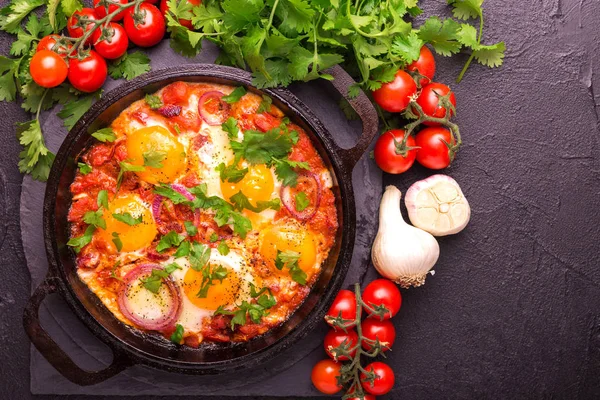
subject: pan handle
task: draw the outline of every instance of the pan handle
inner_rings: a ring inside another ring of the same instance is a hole
[[[346,165],[352,169],[365,152],[372,141],[378,132],[379,120],[378,115],[372,103],[365,93],[361,89],[359,95],[354,98],[348,98],[348,90],[352,84],[357,84],[352,78],[341,66],[337,65],[325,71],[335,77],[331,82],[336,89],[349,103],[359,116],[362,122],[362,134],[355,146],[349,149],[344,149],[338,147],[337,151]]]
[[[106,380],[134,364],[126,354],[113,350],[114,354],[112,362],[107,368],[97,371],[88,371],[81,368],[67,355],[41,326],[39,318],[39,308],[42,302],[47,295],[58,291],[58,286],[55,277],[48,276],[36,289],[25,307],[23,318],[24,327],[30,339],[36,348],[54,368],[66,378],[77,385],[84,386],[93,385]]]

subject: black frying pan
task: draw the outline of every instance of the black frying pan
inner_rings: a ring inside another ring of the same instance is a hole
[[[350,149],[342,149],[335,144],[331,135],[308,107],[286,89],[266,89],[261,91],[252,87],[250,73],[239,69],[214,65],[195,64],[174,67],[151,72],[124,84],[108,93],[83,116],[66,137],[57,155],[51,170],[46,189],[43,213],[44,238],[49,264],[49,271],[44,281],[34,292],[25,309],[24,326],[32,342],[44,357],[66,378],[79,385],[91,385],[107,379],[132,365],[141,364],[173,372],[193,374],[223,374],[256,367],[273,358],[311,331],[322,318],[339,289],[349,268],[355,237],[355,207],[352,183],[352,169],[377,133],[378,118],[373,106],[364,93],[349,101],[362,120],[363,133],[356,146]],[[291,120],[306,130],[333,176],[338,216],[340,224],[335,244],[323,266],[321,274],[306,299],[286,322],[262,335],[244,343],[204,343],[197,349],[172,344],[157,335],[145,334],[130,328],[116,319],[113,315],[79,278],[76,272],[75,254],[67,245],[69,233],[67,215],[71,201],[69,188],[77,169],[76,159],[80,153],[95,142],[89,134],[109,125],[118,114],[133,102],[177,80],[212,82],[233,85],[243,85],[251,92],[268,94]],[[92,332],[112,349],[114,356],[112,363],[105,369],[98,371],[86,371],[77,366],[40,325],[38,313],[40,304],[47,294],[59,292],[77,315]],[[349,87],[354,81],[338,66],[329,71],[335,78],[333,85],[345,98]]]

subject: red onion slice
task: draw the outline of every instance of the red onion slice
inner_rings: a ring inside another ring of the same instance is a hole
[[[292,188],[288,186],[282,186],[280,193],[282,202],[291,215],[297,219],[303,221],[310,220],[317,211],[320,204],[322,189],[320,179],[313,172],[303,171],[298,177],[298,184],[300,184],[304,181],[310,180],[315,185],[316,197],[313,205],[311,200],[311,203],[305,210],[301,211],[296,210],[295,198],[292,195]]]
[[[221,99],[224,95],[224,93],[217,91],[210,91],[203,94],[199,99],[198,108],[199,113],[205,122],[209,125],[213,126],[220,125],[226,121],[229,116],[230,110],[230,105]]]
[[[193,201],[195,197],[190,193],[186,187],[180,184],[173,184],[172,183],[171,188],[184,196],[189,201]]]
[[[164,116],[165,117],[170,118],[181,115],[182,107],[178,105],[165,105],[157,109],[157,112]]]
[[[163,283],[169,292],[172,302],[168,307],[167,311],[158,317],[151,317],[145,318],[136,313],[133,304],[132,305],[128,296],[129,292],[132,288],[134,283],[141,279],[150,275],[154,269],[164,269],[159,264],[141,264],[128,273],[124,279],[124,285],[119,293],[118,302],[119,307],[124,316],[140,328],[148,330],[160,331],[170,327],[176,322],[180,315],[182,310],[182,301],[179,289],[171,278],[163,279]],[[142,286],[137,290],[146,290]]]

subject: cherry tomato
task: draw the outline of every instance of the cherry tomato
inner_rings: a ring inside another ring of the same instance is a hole
[[[374,395],[368,394],[366,394],[362,397],[357,397],[349,398],[346,400],[376,400],[376,398]]]
[[[146,3],[142,3],[139,8],[140,12],[144,14],[143,22],[139,24],[136,24],[133,17],[134,7],[128,9],[124,19],[124,26],[130,40],[135,44],[142,47],[148,47],[153,46],[160,42],[164,36],[165,32],[165,23],[164,18],[158,8],[153,5]]]
[[[455,141],[451,131],[442,127],[428,127],[420,131],[415,137],[416,145],[420,147],[416,158],[418,162],[426,168],[435,169],[442,169],[448,167],[452,160],[451,154],[449,149],[445,143],[454,145]]]
[[[151,4],[156,4],[160,1],[158,0],[145,0],[142,2],[146,3]]]
[[[121,57],[127,50],[129,42],[125,29],[120,25],[111,21],[107,28],[102,27],[95,31],[92,36],[95,50],[103,57],[107,59],[115,59]],[[106,31],[108,35],[105,39],[99,41],[103,31]]]
[[[342,388],[337,382],[337,377],[340,376],[340,364],[330,359],[325,359],[318,362],[313,368],[311,375],[311,379],[314,386],[321,392],[325,394],[334,394],[340,391]]]
[[[417,85],[411,76],[403,70],[398,70],[393,81],[382,84],[381,88],[374,91],[373,96],[377,104],[385,110],[391,112],[400,112],[405,110],[409,104],[411,97],[414,96],[417,91]]]
[[[56,53],[52,51],[42,49],[34,54],[30,62],[30,73],[34,81],[39,85],[46,88],[50,88],[60,85],[66,79],[68,72],[68,67],[66,61]]]
[[[405,131],[400,129],[393,129],[382,134],[377,141],[374,150],[374,157],[377,164],[383,171],[393,174],[399,174],[406,171],[413,165],[417,153],[417,149],[409,149],[415,146],[415,140],[411,135],[407,138],[404,156],[402,153],[402,147],[401,143],[405,135]]]
[[[389,366],[382,362],[376,361],[366,366],[365,370],[374,372],[378,377],[372,382],[365,381],[366,377],[366,373],[361,373],[361,380],[364,390],[373,395],[383,395],[388,393],[393,388],[395,381],[395,377],[393,371]]]
[[[449,99],[453,106],[456,106],[456,100],[454,94],[447,85],[433,82],[427,85],[423,88],[421,93],[417,99],[417,103],[421,106],[425,115],[432,117],[441,118],[445,117],[447,109],[439,105],[439,100],[438,96],[441,97],[451,93]],[[430,126],[439,126],[439,123],[427,121],[423,124]]]
[[[101,0],[93,0],[94,7],[94,11],[99,20],[100,19],[106,17],[107,13],[105,4],[99,4]],[[115,22],[123,19],[125,14],[125,9],[114,16],[111,20]],[[112,13],[118,9],[118,6],[115,4],[109,4],[108,9],[108,13]],[[114,3],[117,2],[123,5],[128,3],[128,0],[110,0]]]
[[[384,320],[382,321],[376,318],[368,318],[362,321],[361,326],[362,333],[364,337],[373,340],[379,339],[379,341],[382,345],[382,351],[384,352],[389,350],[393,346],[396,335],[396,331],[393,323],[389,320]],[[364,340],[361,345],[365,350],[369,350],[373,347]]]
[[[192,31],[194,28],[191,20],[183,19],[179,19],[179,23]],[[161,0],[160,3],[160,10],[164,17],[165,16],[168,10],[168,6],[167,1],[169,0]],[[192,6],[196,6],[200,4],[201,4],[201,0],[187,0],[187,3],[191,4]]]
[[[420,50],[420,54],[419,58],[405,68],[409,71],[418,72],[425,77],[420,79],[420,86],[423,87],[428,84],[433,80],[436,68],[436,65],[434,57],[432,53],[427,46],[424,45]]]
[[[336,318],[340,317],[345,320],[349,320],[345,324],[346,327],[352,327],[356,318],[356,314],[357,310],[356,305],[356,298],[353,292],[349,290],[340,290],[334,301],[328,311],[325,317],[326,322],[335,329],[338,328],[332,323]]]
[[[385,314],[383,319],[388,319],[396,315],[400,309],[402,301],[401,293],[396,285],[392,281],[385,279],[376,279],[367,285],[363,292],[362,297],[363,302],[371,307],[381,305],[386,307],[388,311]]]
[[[335,330],[331,329],[327,334],[324,339],[324,347],[329,357],[337,361],[344,361],[350,359],[346,356],[340,356],[336,358],[331,349],[338,347],[344,343],[348,349],[355,347],[358,342],[358,336],[355,331],[350,329],[345,332],[342,330]],[[353,358],[357,350],[355,350],[350,353]]]
[[[74,38],[78,38],[84,35],[83,23],[80,19],[82,18],[88,21],[94,21],[97,19],[93,8],[82,8],[82,9],[74,12],[72,16],[68,20],[67,25],[67,29],[70,37]],[[92,29],[94,25],[93,23],[86,23],[85,28],[86,32]],[[92,40],[91,36],[84,42],[87,44],[91,44]],[[81,26],[75,26],[78,24],[78,20]]]
[[[107,76],[107,65],[105,60],[98,53],[90,49],[89,56],[82,60],[75,58],[70,59],[68,77],[72,85],[78,90],[85,92],[93,92],[101,88],[105,81]]]

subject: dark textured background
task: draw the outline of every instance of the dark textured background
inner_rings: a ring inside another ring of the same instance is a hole
[[[441,240],[441,255],[434,277],[430,277],[425,287],[404,292],[404,305],[396,322],[399,334],[391,360],[399,382],[390,398],[420,399],[439,398],[600,398],[600,211],[600,155],[598,105],[600,95],[594,96],[594,87],[600,87],[600,2],[596,0],[487,0],[485,4],[486,39],[506,41],[508,50],[504,68],[493,70],[473,65],[461,85],[452,85],[458,100],[458,120],[466,142],[449,172],[462,186],[472,206],[472,223],[459,235]],[[21,178],[17,169],[19,147],[11,123],[28,118],[17,105],[0,103],[0,222],[0,240],[3,271],[0,286],[0,386],[3,399],[29,399],[28,341],[21,325],[22,310],[29,294],[29,280],[20,239],[18,215]],[[449,60],[438,57],[438,80],[448,83],[458,74],[465,56]],[[404,190],[415,180],[429,173],[417,167],[405,175],[384,178]],[[422,1],[426,14],[445,12],[444,1]],[[10,45],[8,35],[0,35],[0,52],[6,54]]]

